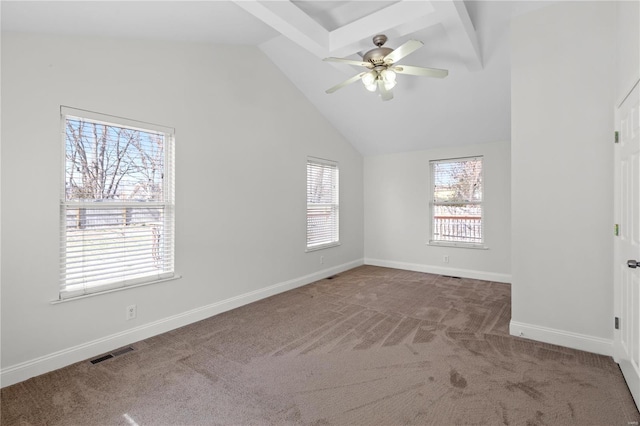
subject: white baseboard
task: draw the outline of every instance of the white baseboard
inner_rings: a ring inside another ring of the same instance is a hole
[[[511,283],[511,274],[505,274],[456,268],[444,267],[422,264],[417,264],[379,259],[365,258],[364,264],[369,265],[393,268],[441,275],[453,276],[490,281],[507,283]]]
[[[334,267],[329,268],[307,275],[207,305],[149,323],[118,333],[107,336],[34,359],[4,368],[0,372],[0,386],[5,387],[77,362],[83,361],[133,343],[210,317],[271,296],[311,283],[362,265],[364,260],[360,259]]]
[[[608,356],[614,356],[614,351],[613,340],[586,335],[524,323],[511,320],[509,331],[511,335],[525,338],[542,342]]]

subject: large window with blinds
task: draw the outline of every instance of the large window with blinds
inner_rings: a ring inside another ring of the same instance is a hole
[[[483,221],[483,157],[470,157],[466,158],[444,159],[430,162],[432,191],[431,196],[431,244],[456,245],[471,247],[482,247],[484,242]]]
[[[61,197],[61,269],[60,298],[64,299],[128,286],[145,284],[172,278],[174,273],[174,132],[171,128],[65,107],[61,107],[62,138],[64,147],[63,182]]]
[[[306,245],[307,251],[315,250],[339,245],[339,175],[338,164],[333,161],[309,157],[307,161],[307,241]]]

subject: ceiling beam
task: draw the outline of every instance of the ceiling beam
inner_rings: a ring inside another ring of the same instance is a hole
[[[471,71],[477,71],[483,68],[481,53],[478,41],[474,27],[464,3],[461,1],[446,0],[433,2],[434,7],[442,25],[443,25],[454,48],[466,66]]]
[[[329,56],[329,32],[292,3],[287,1],[234,0],[234,3],[272,27],[283,35],[318,57],[321,58]]]
[[[438,23],[442,24],[454,48],[467,68],[472,71],[480,70],[483,66],[480,48],[474,27],[463,1],[455,0],[402,0],[330,32],[290,1],[248,0],[233,0],[235,4],[264,22],[317,57],[322,58],[329,56],[348,56],[360,51],[371,48],[370,41],[374,35],[388,32],[403,36]]]
[[[369,39],[375,35],[380,34],[413,20],[434,13],[434,8],[429,1],[404,0],[355,21],[342,27],[336,29],[330,33],[330,51],[336,55],[348,55],[363,49],[360,43],[363,39]]]

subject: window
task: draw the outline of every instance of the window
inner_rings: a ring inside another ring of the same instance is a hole
[[[307,251],[339,245],[339,181],[338,164],[332,161],[315,158],[308,158],[307,165]]]
[[[149,283],[173,277],[174,271],[174,187],[173,158],[174,130],[165,127],[65,107],[61,107],[62,136],[64,147],[63,187],[61,197],[61,274],[60,299],[133,285]]]
[[[482,209],[483,189],[482,157],[473,157],[430,161],[431,172],[432,192],[431,214],[432,218],[432,234],[430,243],[437,244],[469,246],[482,246],[484,241],[483,232],[483,213]]]

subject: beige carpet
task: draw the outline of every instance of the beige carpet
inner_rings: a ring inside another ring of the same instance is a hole
[[[132,345],[135,350],[94,365],[87,361],[1,389],[1,425],[25,424],[96,425],[175,425],[222,424],[394,425],[409,424],[442,425],[630,425],[640,421],[640,417],[617,366],[610,358],[508,336],[510,285],[365,266]]]

